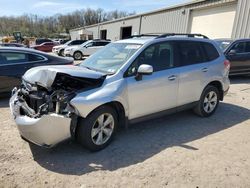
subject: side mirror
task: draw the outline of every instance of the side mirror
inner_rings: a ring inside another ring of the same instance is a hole
[[[151,65],[143,64],[139,66],[136,77],[134,78],[138,81],[141,80],[143,75],[151,75],[153,72],[153,67]]]
[[[229,51],[228,54],[230,56],[236,55],[236,50],[233,50],[233,49]]]

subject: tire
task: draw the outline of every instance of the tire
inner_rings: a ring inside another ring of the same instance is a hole
[[[216,110],[219,104],[219,93],[218,89],[214,86],[210,85],[208,85],[204,90],[202,93],[201,97],[197,105],[194,109],[194,112],[198,115],[202,117],[208,117],[212,115]]]
[[[98,151],[103,149],[108,146],[113,139],[115,135],[118,124],[117,115],[116,111],[112,108],[108,106],[102,106],[91,113],[87,118],[83,119],[81,119],[78,125],[76,135],[77,141],[86,148],[90,150],[91,151]],[[104,124],[101,128],[99,121],[103,123],[107,122],[107,120],[112,122],[106,126]]]
[[[73,58],[76,60],[81,60],[83,56],[81,52],[78,51],[74,53]]]
[[[64,56],[64,49],[60,50],[58,55],[60,56]]]

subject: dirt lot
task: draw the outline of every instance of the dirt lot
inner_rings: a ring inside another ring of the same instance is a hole
[[[106,149],[97,153],[90,153],[74,142],[70,141],[50,150],[40,148],[29,144],[21,139],[10,115],[7,100],[1,100],[0,107],[0,187],[123,187],[236,187],[250,187],[250,77],[237,77],[232,79],[232,85],[229,93],[214,115],[208,119],[199,118],[188,111],[145,122],[131,126],[128,130],[119,132],[114,142]]]

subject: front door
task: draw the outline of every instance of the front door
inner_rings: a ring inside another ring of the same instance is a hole
[[[226,55],[227,59],[231,62],[230,74],[235,74],[239,73],[250,72],[250,41],[246,42],[238,42],[231,47],[231,48],[227,50]]]
[[[161,43],[152,45],[142,52],[132,65],[130,66],[125,75],[126,75],[128,97],[129,109],[129,119],[133,119],[154,113],[162,111],[176,107],[177,102],[178,80],[178,75],[176,69],[174,66],[174,44],[168,42]],[[154,70],[152,75],[144,75],[141,80],[136,80],[135,77],[138,67],[143,64],[148,64],[152,66]]]

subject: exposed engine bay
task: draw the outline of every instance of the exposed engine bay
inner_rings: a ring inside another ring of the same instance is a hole
[[[103,82],[105,77],[95,78],[86,78],[73,76],[64,73],[58,72],[55,77],[54,81],[50,87],[45,87],[38,83],[31,83],[23,79],[22,84],[19,90],[17,91],[18,101],[20,105],[20,115],[25,115],[32,118],[39,118],[43,115],[47,114],[54,113],[68,117],[71,117],[72,114],[76,114],[75,109],[71,106],[69,102],[80,92],[91,89],[101,86]]]

